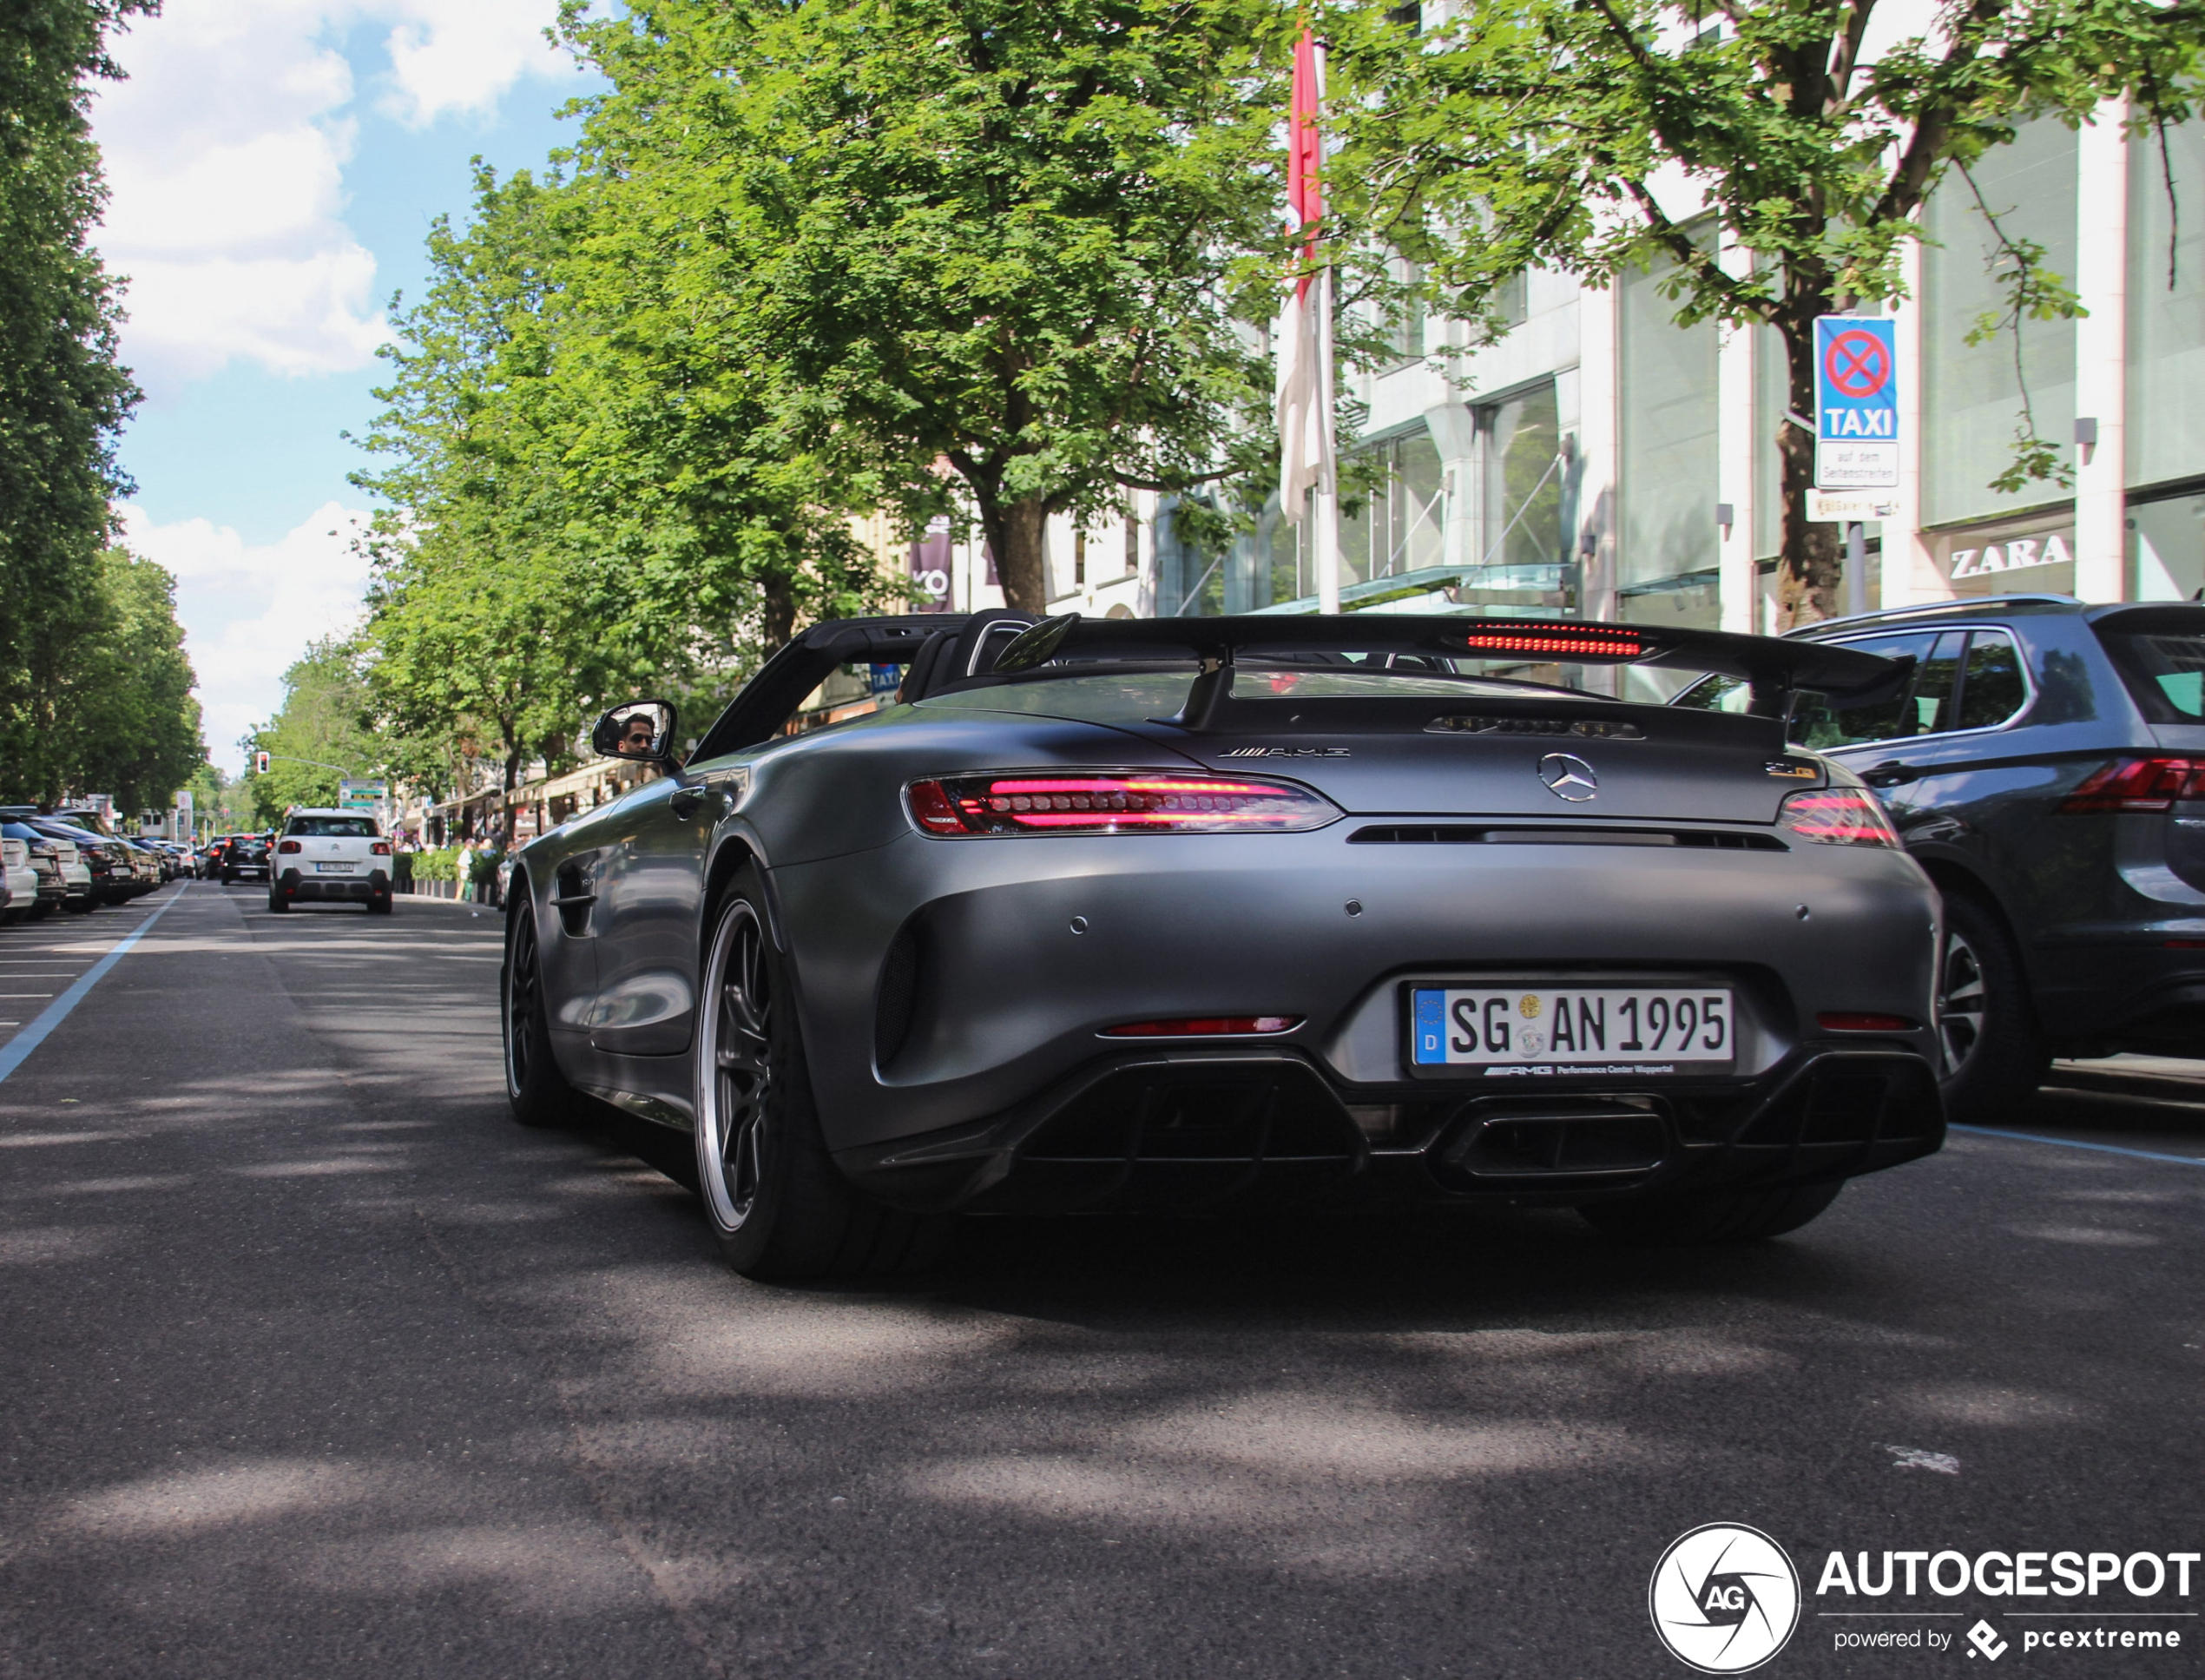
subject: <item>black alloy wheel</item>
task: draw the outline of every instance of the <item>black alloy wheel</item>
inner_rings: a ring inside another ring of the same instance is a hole
[[[1968,892],[1952,892],[1945,899],[1945,930],[1938,972],[1938,1034],[1944,1064],[1940,1080],[1949,1120],[1963,1123],[1996,1123],[2031,1099],[2049,1070],[2051,1056],[2037,1021],[2020,954],[2002,918],[1987,902]]]
[[[724,1257],[737,1272],[760,1280],[909,1272],[932,1263],[949,1232],[948,1220],[889,1209],[863,1196],[833,1163],[820,1133],[787,965],[767,919],[762,884],[754,867],[746,865],[716,906],[692,1047],[697,1176],[708,1218]]]
[[[716,1229],[730,1235],[738,1232],[755,1210],[767,1143],[766,1117],[774,1097],[772,1028],[776,998],[763,926],[752,903],[740,898],[732,901],[715,942],[711,1042],[701,1071],[710,1083],[709,1125],[699,1127],[699,1167]]]
[[[578,1117],[584,1099],[570,1086],[557,1068],[550,1041],[540,946],[530,905],[523,903],[510,918],[505,961],[501,971],[501,1012],[506,1092],[512,1117],[525,1127],[545,1128],[569,1124]]]

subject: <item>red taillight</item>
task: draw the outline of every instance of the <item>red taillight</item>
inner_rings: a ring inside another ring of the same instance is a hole
[[[2116,761],[2101,768],[2079,785],[2057,807],[2061,813],[2081,814],[2112,812],[2166,812],[2176,800],[2205,797],[2205,760],[2170,755]]]
[[[288,854],[299,853],[303,849],[299,840],[285,840],[280,842],[278,848],[280,853]]]
[[[1164,772],[1067,773],[1039,771],[928,779],[908,787],[907,802],[914,821],[927,833],[959,837],[1048,833],[1293,832],[1321,827],[1341,814],[1328,800],[1300,786],[1244,778]]]
[[[1818,790],[1802,790],[1787,796],[1780,807],[1778,822],[1802,839],[1817,843],[1898,848],[1900,841],[1875,799],[1857,789],[1835,787]]]
[[[1132,1023],[1104,1029],[1100,1036],[1120,1038],[1145,1038],[1269,1035],[1289,1031],[1300,1024],[1300,1018],[1280,1016],[1195,1018]]]
[[[1504,629],[1479,629],[1465,635],[1465,648],[1472,653],[1506,653],[1543,655],[1551,656],[1590,656],[1630,661],[1641,657],[1651,645],[1640,633],[1588,625],[1547,625],[1529,623]]]
[[[387,840],[375,840],[371,847],[371,854],[378,856],[389,856],[392,848]]]
[[[1903,1032],[1915,1030],[1916,1023],[1906,1018],[1895,1015],[1867,1012],[1821,1012],[1817,1018],[1820,1029],[1829,1031]]]

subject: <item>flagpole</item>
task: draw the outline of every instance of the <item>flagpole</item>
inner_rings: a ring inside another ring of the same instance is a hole
[[[1339,612],[1339,540],[1336,465],[1333,448],[1334,382],[1333,273],[1329,260],[1319,270],[1316,291],[1317,402],[1322,440],[1319,458],[1319,475],[1313,492],[1313,557],[1319,613],[1333,616]],[[1326,47],[1320,41],[1314,49],[1316,94],[1321,111],[1326,81]]]

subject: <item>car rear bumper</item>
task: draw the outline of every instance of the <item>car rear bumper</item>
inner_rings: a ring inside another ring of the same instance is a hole
[[[2034,954],[2040,978],[2036,996],[2041,1027],[2056,1045],[2084,1052],[2102,1045],[2190,1057],[2205,1056],[2205,937],[2185,933],[2185,944],[2169,945],[2168,936],[2156,931],[2134,940],[2041,947]]]
[[[277,884],[286,897],[299,901],[362,901],[389,896],[391,890],[390,877],[380,869],[362,876],[339,877],[302,874],[297,870],[286,870]]]
[[[1032,1214],[1118,1211],[1203,1211],[1320,1201],[1498,1199],[1563,1204],[1711,1189],[1769,1188],[1851,1177],[1929,1155],[1943,1144],[1945,1121],[1934,1071],[1912,1049],[1807,1044],[1761,1078],[1743,1082],[1615,1083],[1597,1090],[1498,1095],[1471,1084],[1346,1087],[1296,1051],[1129,1051],[1100,1057],[1025,1105],[968,1126],[838,1153],[837,1163],[865,1191],[890,1204],[915,1210]]]

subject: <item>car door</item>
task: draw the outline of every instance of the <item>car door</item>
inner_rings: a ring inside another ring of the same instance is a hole
[[[2027,847],[2005,816],[2016,810],[2039,811],[2049,772],[2017,725],[2032,698],[2026,666],[2012,632],[2001,627],[1972,627],[1941,632],[1924,654],[1888,734],[1831,750],[1879,791],[1910,848],[1951,847],[1966,853],[2002,890],[2023,886],[2032,867]]]
[[[607,825],[597,840],[597,878],[595,911],[596,990],[590,1021],[591,1044],[600,1051],[633,1056],[675,1055],[688,1050],[693,1024],[704,871],[711,834],[725,804],[701,784],[676,774],[637,789],[601,814]]]

